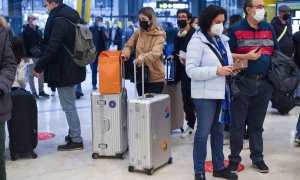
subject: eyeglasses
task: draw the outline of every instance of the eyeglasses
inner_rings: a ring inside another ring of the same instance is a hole
[[[258,9],[263,9],[267,7],[264,5],[260,5],[256,6],[251,6]]]

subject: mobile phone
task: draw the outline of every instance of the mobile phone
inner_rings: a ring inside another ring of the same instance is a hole
[[[261,47],[262,46],[258,47],[258,49],[254,52],[257,53],[263,48]]]

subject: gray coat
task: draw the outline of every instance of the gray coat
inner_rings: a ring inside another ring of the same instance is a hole
[[[12,105],[10,95],[9,93],[15,77],[17,65],[13,53],[11,44],[8,37],[8,33],[7,32],[3,26],[0,26],[0,92],[0,122],[8,121],[11,117],[11,111]]]

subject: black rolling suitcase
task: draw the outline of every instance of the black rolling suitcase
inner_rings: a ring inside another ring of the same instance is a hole
[[[37,137],[37,107],[35,98],[33,97],[31,93],[23,89],[19,88],[12,88],[11,94],[12,104],[12,118],[9,122],[8,120],[9,144],[10,154],[13,161],[17,159],[17,155],[22,155],[31,154],[32,158],[37,158],[37,154],[33,151],[36,147],[38,142]]]
[[[279,90],[276,88],[274,88],[273,94],[271,98],[272,105],[272,109],[273,108],[277,109],[280,114],[282,115],[286,114],[296,106],[296,101],[294,97],[292,92],[283,92]]]

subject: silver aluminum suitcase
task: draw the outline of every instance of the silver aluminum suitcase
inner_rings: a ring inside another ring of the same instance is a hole
[[[120,94],[106,94],[102,95],[98,92],[92,92],[92,128],[93,148],[93,152],[92,157],[95,159],[100,158],[100,156],[114,156],[121,159],[125,159],[125,153],[128,147],[127,121],[127,92],[125,88],[123,88],[123,92]]]
[[[148,175],[152,175],[155,169],[167,163],[172,164],[171,149],[171,140],[170,136],[171,132],[171,118],[170,99],[169,95],[163,94],[147,94],[140,97],[131,99],[128,100],[128,125],[129,147],[129,165],[128,169],[130,173],[136,170],[146,171]],[[141,80],[144,80],[143,76]]]

